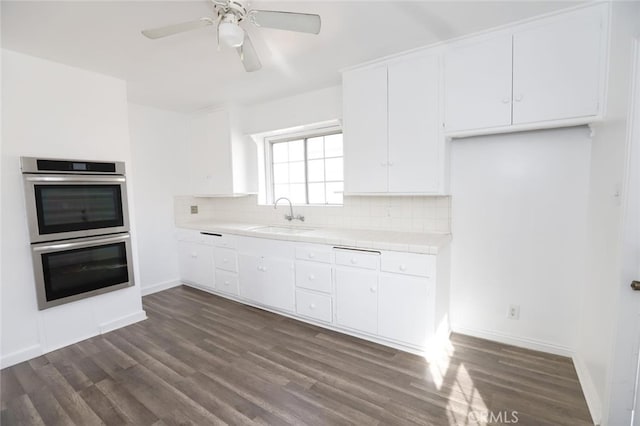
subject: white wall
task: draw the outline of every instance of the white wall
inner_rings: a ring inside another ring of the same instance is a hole
[[[588,127],[581,127],[456,140],[452,141],[452,235],[451,319],[453,330],[491,339],[571,356],[575,341],[580,289],[583,278],[589,167],[591,146]],[[507,311],[511,304],[520,306],[520,320],[507,319]]]
[[[242,130],[248,135],[284,129],[342,118],[342,86],[335,86],[277,100],[245,107],[242,112],[241,122]]]
[[[581,293],[581,305],[575,358],[577,370],[595,422],[599,421],[603,411],[607,412],[609,389],[610,360],[613,346],[614,320],[616,316],[618,295],[622,289],[627,290],[628,283],[620,283],[621,213],[621,199],[614,195],[621,190],[627,147],[627,120],[631,91],[632,48],[633,36],[639,36],[640,2],[612,2],[612,30],[610,44],[610,62],[606,119],[596,126],[593,142],[589,189],[587,253],[586,262],[587,274]]]
[[[32,156],[125,161],[127,170],[131,172],[131,164],[128,126],[126,84],[120,80],[2,49],[2,188],[0,197],[2,209],[1,310],[2,324],[0,356],[3,367],[41,354],[111,329],[146,318],[142,309],[139,285],[132,287],[41,311],[37,307],[19,157]],[[138,283],[135,217],[131,213],[134,268],[134,278]],[[129,198],[130,212],[134,212],[135,186],[129,173]]]
[[[190,116],[137,105],[129,104],[129,125],[131,138],[132,168],[135,183],[137,235],[139,251],[140,284],[144,295],[174,286],[179,284],[179,276],[173,212],[173,196],[184,192],[188,178],[186,145],[190,134]]]

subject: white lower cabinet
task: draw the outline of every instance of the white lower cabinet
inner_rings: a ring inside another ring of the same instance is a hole
[[[377,334],[378,300],[378,273],[375,271],[353,268],[338,268],[335,273],[336,283],[336,320],[338,325],[373,334]]]
[[[378,300],[378,334],[383,337],[397,341],[404,342],[421,347],[426,345],[433,332],[433,314],[431,282],[429,278],[421,278],[395,274],[382,273],[380,277]]]
[[[209,288],[214,288],[214,264],[213,247],[201,243],[185,241],[180,241],[178,244],[179,266],[182,280],[189,283]]]
[[[238,257],[240,285],[240,295],[248,300],[271,307],[289,311],[295,311],[294,264],[292,260],[288,260],[241,254]]]
[[[178,238],[181,278],[185,283],[208,289],[221,295],[287,314],[313,323],[393,346],[410,350],[425,350],[432,341],[436,330],[447,317],[448,295],[448,272],[436,273],[436,265],[448,265],[448,249],[436,256],[401,252],[337,248],[320,244],[307,244],[248,237],[201,234],[195,231],[182,231]]]

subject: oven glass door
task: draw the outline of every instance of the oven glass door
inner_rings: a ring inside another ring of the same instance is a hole
[[[39,306],[42,309],[82,298],[133,285],[129,238],[128,234],[102,238],[89,238],[68,243],[47,244],[33,245]]]
[[[29,226],[32,242],[50,241],[116,233],[129,231],[126,198],[127,200],[125,177],[44,175],[26,175],[25,180]]]
[[[91,229],[96,229],[124,226],[121,189],[119,184],[100,184],[42,185],[36,184],[34,187],[38,226],[40,234],[50,234]]]

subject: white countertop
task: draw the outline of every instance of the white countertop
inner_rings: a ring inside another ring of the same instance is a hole
[[[360,229],[314,228],[302,225],[269,225],[261,224],[220,222],[207,220],[203,220],[179,224],[177,227],[215,233],[238,235],[261,238],[300,242],[315,243],[346,247],[379,250],[386,250],[435,255],[444,247],[450,243],[451,234],[443,234],[412,232],[402,232]],[[270,226],[283,229],[262,229]],[[294,229],[290,233],[287,228]]]

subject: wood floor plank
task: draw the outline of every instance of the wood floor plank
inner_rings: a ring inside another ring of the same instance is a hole
[[[571,359],[455,334],[446,353],[429,363],[425,358],[244,305],[188,287],[177,287],[142,298],[148,320],[58,350],[1,371],[0,420],[3,426],[22,424],[73,425],[225,425],[429,425],[486,424],[470,420],[481,416],[517,413],[519,425],[546,426],[572,426],[593,424]]]

